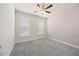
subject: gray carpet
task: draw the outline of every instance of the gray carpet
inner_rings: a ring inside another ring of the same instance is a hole
[[[34,40],[26,42],[19,43],[15,44],[15,45],[10,55],[11,56],[79,56],[79,49],[68,46],[58,42],[52,40],[46,39],[41,39],[37,40]]]

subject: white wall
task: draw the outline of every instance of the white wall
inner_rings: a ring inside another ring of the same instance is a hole
[[[47,19],[43,17],[41,17],[34,15],[22,12],[18,11],[16,11],[16,18],[15,16],[16,20],[16,43],[27,41],[38,39],[45,38],[47,34]],[[21,17],[24,16],[25,16],[29,18],[31,26],[30,24],[30,36],[26,36],[22,37],[20,36],[21,32]],[[38,20],[41,20],[39,19],[45,20],[45,21],[44,25],[45,23],[44,29],[44,33],[46,34],[38,34]]]
[[[79,46],[79,4],[73,4],[75,3],[71,4],[65,4],[67,3],[63,4],[65,3],[61,4],[54,4],[54,5],[53,9],[54,11],[52,16],[48,18],[47,22],[48,26],[47,24],[48,28],[48,33],[49,37],[55,38],[55,39],[69,43]]]
[[[4,3],[6,4],[3,3],[1,4],[0,5],[0,42],[2,55],[9,55],[11,51],[12,47],[13,48],[15,36],[14,33],[15,35],[15,22],[14,17],[15,19],[14,14],[14,8],[13,4]]]

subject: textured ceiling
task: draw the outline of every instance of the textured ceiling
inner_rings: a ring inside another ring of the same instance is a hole
[[[72,3],[52,3],[53,5],[53,7],[48,10],[52,12],[51,14],[46,13],[42,14],[40,12],[36,13],[32,11],[38,11],[39,9],[39,7],[37,7],[36,3],[15,3],[15,6],[16,10],[22,11],[23,12],[32,14],[36,15],[47,18],[51,17],[55,15],[57,14],[55,13],[60,14],[63,12],[66,12],[64,11],[71,9],[69,8],[78,7],[79,5],[79,4],[75,3],[74,4]],[[50,4],[48,3],[44,4],[47,6]],[[42,5],[41,3],[40,5]]]
[[[36,15],[47,18],[49,15],[50,17],[50,14],[46,13],[42,14],[40,13],[39,8],[40,9],[36,4],[37,3],[31,4],[33,3],[16,3],[15,6],[16,10],[17,10],[28,13]],[[51,15],[53,13],[53,7],[52,7],[48,10],[52,12]],[[49,3],[47,4],[44,5],[46,6],[51,5]],[[33,12],[35,11],[39,11],[39,12]],[[40,5],[42,5],[41,3]]]

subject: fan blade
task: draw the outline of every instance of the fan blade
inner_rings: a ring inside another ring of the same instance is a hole
[[[52,4],[47,7],[44,9],[48,9],[52,7],[53,5]]]
[[[41,5],[37,4],[38,7],[41,7],[39,6]]]
[[[50,11],[46,11],[44,12],[51,13]]]
[[[45,6],[43,4],[42,8],[43,10]]]
[[[39,11],[35,11],[33,12],[37,12]]]

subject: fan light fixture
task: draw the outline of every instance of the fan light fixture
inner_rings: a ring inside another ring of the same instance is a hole
[[[41,9],[39,11],[33,11],[35,12],[39,12],[40,11],[41,14],[47,13],[51,13],[51,12],[47,10],[52,7],[54,6],[51,4],[48,6],[42,5],[42,6],[39,4],[36,5]]]

